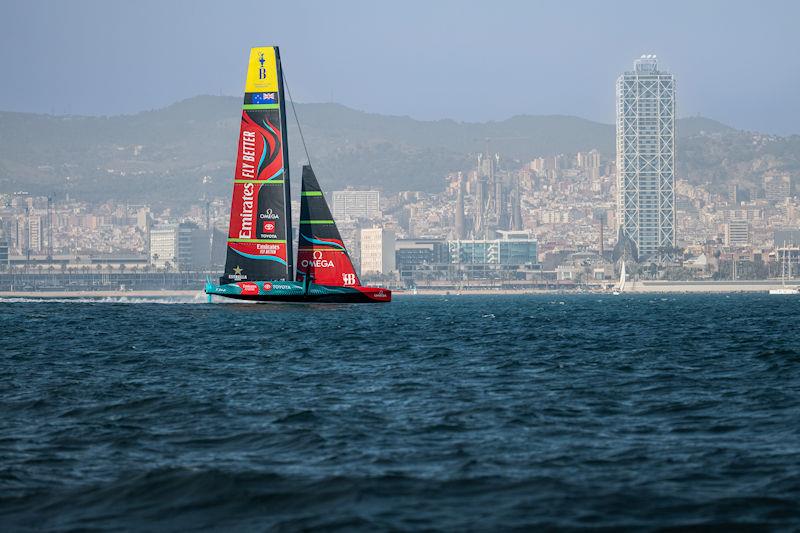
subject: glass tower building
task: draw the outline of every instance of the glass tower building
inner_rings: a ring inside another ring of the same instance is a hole
[[[634,62],[634,70],[623,74],[618,78],[616,87],[617,105],[616,123],[617,163],[617,217],[620,233],[628,238],[637,246],[639,261],[654,261],[659,263],[671,260],[674,252],[675,238],[674,168],[675,162],[675,83],[672,74],[659,70],[656,55],[644,55]]]

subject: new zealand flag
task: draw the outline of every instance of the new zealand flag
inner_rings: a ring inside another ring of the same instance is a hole
[[[252,99],[252,104],[273,104],[277,103],[276,93],[272,92],[267,93],[257,93],[253,94]]]

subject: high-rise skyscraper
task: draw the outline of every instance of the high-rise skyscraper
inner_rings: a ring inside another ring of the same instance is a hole
[[[617,121],[616,125],[618,194],[617,203],[617,217],[620,233],[636,244],[639,259],[660,262],[670,260],[675,246],[675,205],[674,196],[675,136],[675,83],[672,74],[659,70],[656,55],[644,55],[634,62],[634,70],[623,74],[617,81]]]
[[[455,238],[459,240],[466,238],[465,223],[464,217],[465,219],[464,191],[465,187],[463,175],[460,171],[458,174],[458,185],[455,216]]]
[[[42,217],[38,215],[32,215],[28,217],[28,247],[30,251],[38,253],[42,251],[43,245],[43,230]]]

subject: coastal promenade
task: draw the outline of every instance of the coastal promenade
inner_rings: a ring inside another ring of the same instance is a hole
[[[734,281],[730,280],[706,281],[671,281],[650,280],[646,281],[637,281],[630,283],[626,286],[626,292],[643,293],[720,293],[743,292],[767,292],[772,289],[778,289],[782,287],[780,280],[748,280]],[[793,288],[800,287],[800,282],[787,282],[786,286]]]
[[[628,282],[624,293],[636,294],[644,293],[766,293],[770,290],[781,288],[781,282],[776,280],[718,281],[647,281]],[[28,298],[39,299],[55,299],[86,298],[99,299],[116,298],[151,299],[172,298],[205,300],[205,294],[200,290],[106,290],[88,291],[74,290],[70,291],[0,291],[0,299]],[[396,296],[432,295],[503,295],[544,294],[610,294],[611,290],[571,289],[498,289],[489,288],[452,290],[419,288],[415,291],[393,289]],[[800,288],[800,282],[787,283],[787,287]]]

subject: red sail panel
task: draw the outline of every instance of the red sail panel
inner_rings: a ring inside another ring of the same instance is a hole
[[[347,253],[344,249],[336,249],[326,246],[309,246],[304,243],[298,251],[298,277],[309,275],[314,283],[323,285],[336,286],[360,286],[360,282]]]
[[[236,180],[271,180],[280,178],[283,172],[283,159],[280,128],[265,116],[258,116],[254,117],[247,111],[243,111],[242,115],[236,171]]]

